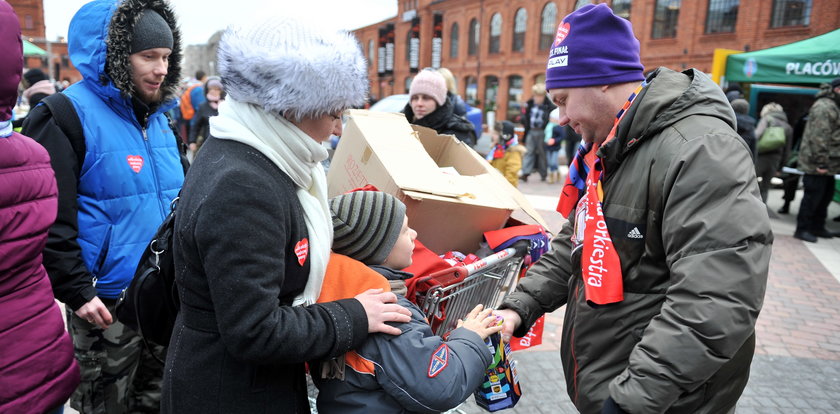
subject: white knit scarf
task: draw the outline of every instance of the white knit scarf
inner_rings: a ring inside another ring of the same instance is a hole
[[[333,235],[331,216],[327,200],[327,188],[326,177],[321,163],[328,155],[325,148],[282,116],[269,114],[256,105],[238,102],[229,98],[219,105],[219,116],[209,118],[210,132],[213,137],[241,142],[256,149],[274,163],[291,178],[297,187],[296,194],[303,208],[309,237],[309,246],[310,272],[304,291],[294,299],[293,306],[314,304],[319,296],[330,252]]]

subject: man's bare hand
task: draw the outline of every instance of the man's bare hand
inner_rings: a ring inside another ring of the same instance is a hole
[[[113,323],[113,319],[105,304],[97,297],[95,297],[75,311],[76,315],[92,324],[98,325],[101,329],[106,329]]]
[[[502,309],[500,310],[495,310],[492,314],[503,317],[504,321],[502,329],[502,336],[507,339],[511,337],[513,333],[516,329],[522,322],[519,314],[512,310],[508,309]]]
[[[368,318],[368,333],[380,332],[395,335],[401,334],[401,330],[395,327],[386,324],[386,322],[394,322],[405,323],[411,320],[410,311],[404,307],[396,304],[397,298],[395,294],[390,292],[385,292],[381,289],[370,289],[354,297],[363,305]]]

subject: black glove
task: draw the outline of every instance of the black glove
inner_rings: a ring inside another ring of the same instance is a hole
[[[604,403],[600,414],[630,414],[625,411],[613,400],[611,396],[604,401]]]

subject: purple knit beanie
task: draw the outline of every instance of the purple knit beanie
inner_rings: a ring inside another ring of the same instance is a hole
[[[639,42],[634,35],[629,21],[613,14],[612,10],[604,3],[596,5],[589,4],[566,16],[558,27],[554,42],[551,47],[546,72],[546,90],[553,89],[605,85],[644,80],[643,72],[644,68],[640,61],[640,49]]]

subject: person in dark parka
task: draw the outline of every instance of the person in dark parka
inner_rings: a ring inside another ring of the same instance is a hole
[[[181,306],[167,356],[161,408],[163,413],[309,413],[304,361],[335,357],[359,346],[371,331],[398,334],[400,330],[384,322],[409,322],[411,312],[397,304],[394,293],[370,290],[352,298],[317,304],[333,239],[325,176],[321,163],[328,155],[321,143],[333,135],[341,135],[341,114],[345,109],[363,104],[368,87],[366,65],[357,41],[349,34],[302,23],[285,16],[278,16],[229,28],[222,37],[218,53],[218,68],[228,97],[219,107],[219,115],[210,119],[210,136],[196,157],[185,180],[176,218],[174,253]]]
[[[438,134],[454,136],[471,147],[475,146],[477,142],[474,125],[463,116],[455,114],[453,103],[447,95],[447,90],[444,77],[435,70],[428,69],[420,72],[413,80],[409,90],[410,100],[403,110],[409,123],[434,129]]]

